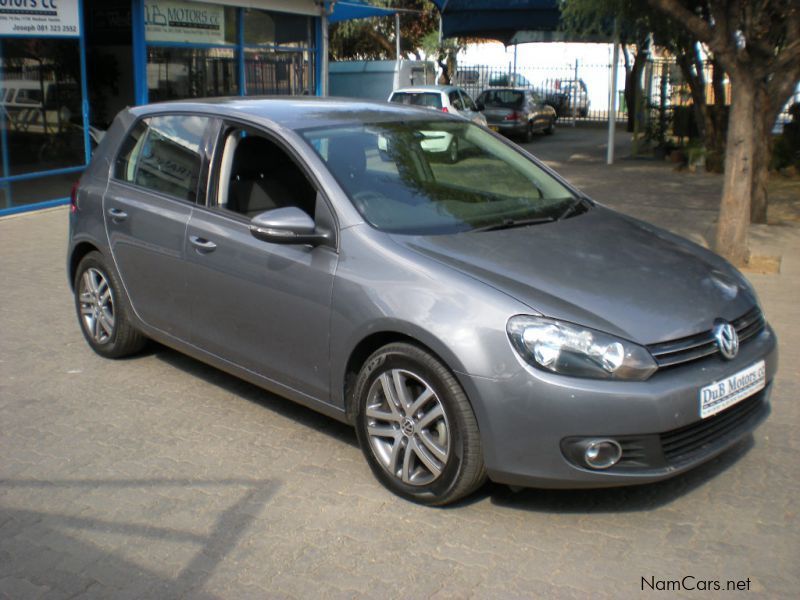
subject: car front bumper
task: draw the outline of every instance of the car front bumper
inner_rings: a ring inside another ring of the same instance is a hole
[[[473,403],[482,439],[485,463],[491,480],[512,485],[549,488],[590,488],[647,483],[668,478],[691,469],[725,451],[755,429],[770,414],[769,397],[778,362],[776,337],[767,325],[762,332],[742,346],[737,357],[731,361],[724,360],[718,355],[660,371],[644,382],[579,379],[544,372],[533,368],[522,368],[502,379],[465,376],[462,380]],[[726,378],[761,360],[766,362],[766,388],[706,420],[699,417],[699,390],[706,385]],[[606,470],[592,469],[567,456],[569,442],[576,438],[610,438],[619,442],[623,449],[622,460]]]

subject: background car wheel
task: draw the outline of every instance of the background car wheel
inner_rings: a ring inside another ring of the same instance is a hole
[[[133,327],[128,318],[128,308],[121,296],[121,288],[113,271],[108,268],[100,252],[90,252],[79,263],[74,283],[75,303],[81,329],[87,341],[94,351],[102,356],[110,358],[118,358],[137,353],[144,345],[147,339]]]
[[[555,120],[551,120],[549,125],[544,131],[546,135],[551,135],[554,133],[555,129]]]
[[[525,143],[529,143],[533,141],[534,136],[533,127],[532,123],[528,123],[526,130],[523,137]]]
[[[437,359],[422,349],[408,343],[394,343],[386,346],[373,353],[361,369],[354,388],[354,399],[356,403],[356,430],[362,450],[375,476],[391,491],[411,501],[431,505],[444,505],[460,499],[476,490],[486,479],[477,422],[465,393],[451,372]]]
[[[456,138],[453,138],[447,150],[447,160],[451,165],[457,162],[459,158],[459,154],[458,145]]]

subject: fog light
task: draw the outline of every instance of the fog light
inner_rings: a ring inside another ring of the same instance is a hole
[[[597,440],[589,440],[585,447],[584,456],[584,461],[590,468],[597,469],[606,469],[617,463],[620,459],[622,454],[622,450],[618,442],[611,439],[601,439]]]

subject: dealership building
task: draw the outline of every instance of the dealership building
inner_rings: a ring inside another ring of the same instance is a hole
[[[324,93],[326,63],[323,59],[329,21],[388,13],[365,4],[360,0],[341,2],[305,0],[0,0],[0,143],[2,151],[2,170],[0,174],[0,215],[66,203],[70,190],[88,161],[93,147],[119,110],[127,106],[181,98],[248,95],[318,95]]]

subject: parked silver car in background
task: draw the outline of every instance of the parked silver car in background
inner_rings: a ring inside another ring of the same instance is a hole
[[[113,358],[134,354],[150,338],[354,426],[365,457],[377,479],[401,497],[427,504],[450,503],[476,490],[487,478],[516,486],[597,487],[657,481],[681,473],[719,454],[755,428],[769,413],[768,397],[777,366],[776,340],[747,281],[723,259],[691,242],[594,203],[516,145],[485,128],[453,115],[394,104],[312,99],[263,100],[234,98],[143,106],[121,112],[96,151],[73,196],[67,264],[78,320],[88,344],[100,355]],[[438,130],[469,150],[459,162],[433,161],[425,142]],[[379,140],[386,140],[386,157],[380,157]]]
[[[483,107],[488,127],[505,135],[520,138],[526,142],[531,142],[535,132],[543,132],[548,135],[554,134],[557,117],[554,107],[544,104],[542,99],[534,92],[528,89],[510,88],[492,88],[483,91],[478,97],[477,101],[478,105]]]

